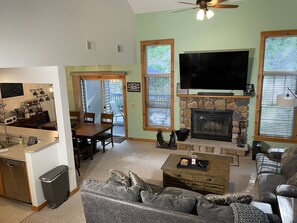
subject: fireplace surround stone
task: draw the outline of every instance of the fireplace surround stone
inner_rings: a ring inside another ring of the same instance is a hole
[[[233,115],[232,126],[232,143],[237,143],[239,135],[246,140],[247,119],[248,117],[248,107],[249,99],[233,98],[220,98],[208,97],[210,98],[205,97],[201,98],[197,97],[180,97],[180,127],[183,128],[191,129],[191,117],[192,109],[196,108],[201,109],[225,110],[229,110],[234,111]]]

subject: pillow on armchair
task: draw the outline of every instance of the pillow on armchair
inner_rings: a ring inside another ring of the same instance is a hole
[[[297,154],[297,145],[292,145],[294,146],[291,146],[285,149],[282,155],[281,160],[281,165],[283,165],[291,159],[292,157],[293,156]]]
[[[282,176],[283,174],[288,181],[297,171],[297,154],[290,156],[290,159],[287,159],[285,163],[281,165],[281,169],[280,169]]]

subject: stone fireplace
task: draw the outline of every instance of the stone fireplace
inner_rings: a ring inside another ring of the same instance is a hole
[[[202,122],[207,125],[203,129],[209,129],[209,131],[217,132],[219,136],[218,138],[213,133],[208,134],[209,139],[223,141],[230,141],[233,143],[237,143],[240,136],[243,143],[246,139],[246,134],[248,111],[248,107],[249,99],[244,98],[226,97],[207,97],[192,96],[188,97],[180,97],[180,128],[187,128],[191,130],[191,137],[197,138],[201,138],[201,135],[197,135],[196,131],[200,129],[204,126],[202,125],[195,127],[192,126],[193,120],[197,120],[197,118],[192,117],[192,111],[198,110],[201,111],[211,111],[225,112],[229,113],[229,121],[224,121],[220,119],[218,123],[210,121],[211,122]],[[227,124],[231,124],[223,130],[221,130],[221,124]],[[225,138],[220,135],[229,135]],[[217,120],[217,119],[212,117],[212,119]],[[202,133],[203,136],[203,130]]]
[[[231,142],[232,136],[232,121],[233,111],[225,110],[224,111],[220,110],[197,109],[192,109],[191,118],[191,134],[192,138],[208,139],[215,140],[227,141]]]

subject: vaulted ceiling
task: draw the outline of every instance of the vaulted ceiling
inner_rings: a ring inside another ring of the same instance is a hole
[[[128,1],[132,8],[135,13],[136,14],[154,12],[170,10],[176,10],[188,8],[192,8],[190,7],[192,6],[178,3],[180,0],[132,0],[128,0]],[[223,3],[228,3],[232,4],[232,2],[244,1],[242,0],[227,0]],[[197,1],[195,0],[181,0],[185,2],[194,3]]]

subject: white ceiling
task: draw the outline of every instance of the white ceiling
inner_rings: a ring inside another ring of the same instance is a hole
[[[135,13],[136,14],[154,12],[170,10],[174,10],[174,9],[178,10],[180,9],[191,8],[191,5],[188,5],[179,3],[177,2],[182,1],[192,3],[196,3],[196,0],[128,0],[128,1],[132,8]],[[226,0],[225,4],[231,4],[243,0]]]

